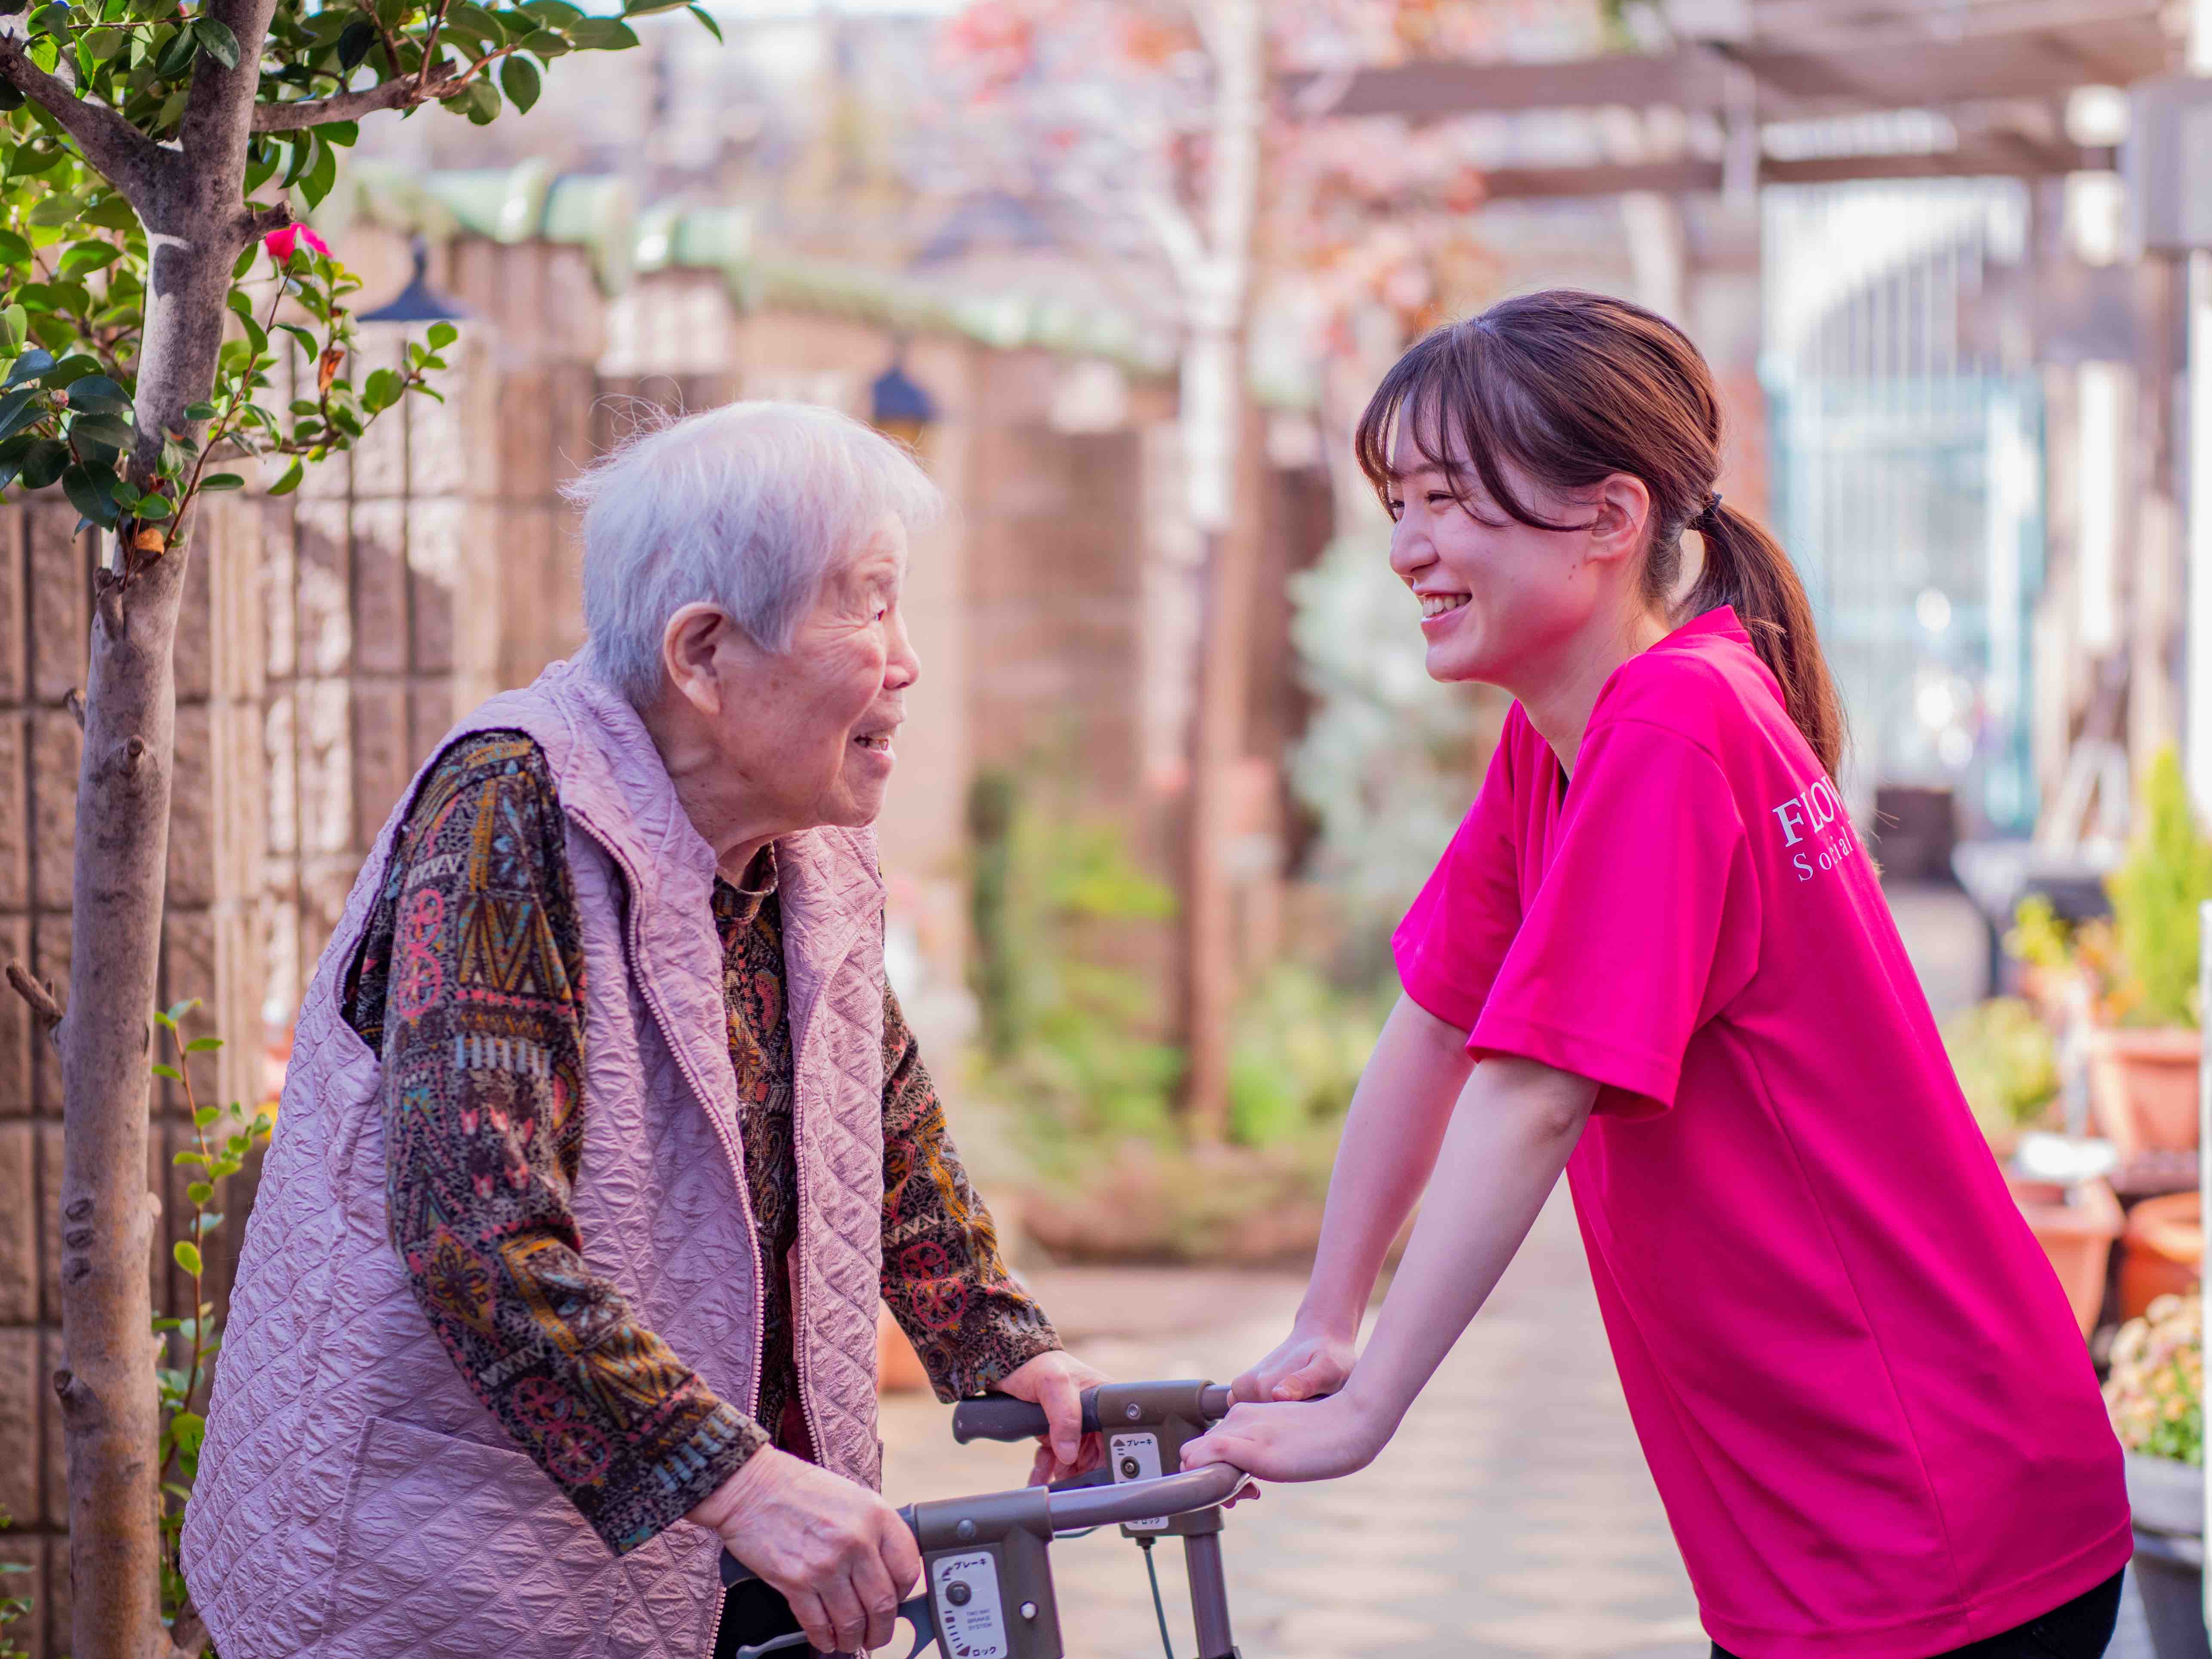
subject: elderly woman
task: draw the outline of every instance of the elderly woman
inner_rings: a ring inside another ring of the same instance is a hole
[[[915,664],[898,608],[909,531],[939,510],[938,494],[903,450],[823,409],[751,403],[696,416],[635,440],[584,477],[586,651],[462,721],[410,788],[372,851],[302,1007],[277,1129],[248,1229],[184,1542],[188,1583],[225,1658],[612,1655],[697,1659],[800,1629],[821,1650],[880,1646],[919,1565],[909,1535],[878,1495],[873,1358],[879,1294],[912,1338],[943,1399],[997,1389],[1043,1405],[1054,1425],[1041,1477],[1085,1458],[1076,1391],[1091,1379],[1004,1268],[882,966],[883,888],[872,836]],[[723,1598],[716,1564],[725,1546],[764,1580]]]

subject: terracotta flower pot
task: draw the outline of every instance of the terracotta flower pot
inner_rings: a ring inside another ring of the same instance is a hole
[[[932,1389],[928,1376],[908,1339],[886,1306],[879,1304],[878,1331],[878,1394],[927,1393]]]
[[[2123,1214],[2110,1186],[2100,1180],[2081,1183],[2069,1194],[2049,1183],[2024,1181],[2008,1176],[2014,1199],[2051,1261],[2085,1338],[2094,1327],[2101,1306],[2112,1244],[2123,1230]]]
[[[2197,1074],[2202,1048],[2201,1034],[2185,1028],[2101,1028],[2092,1033],[2090,1055],[2093,1099],[2100,1125],[2124,1162],[2145,1149],[2185,1150],[2195,1147],[2197,1139]]]
[[[2120,1316],[2124,1321],[2139,1316],[2159,1295],[2186,1293],[2198,1284],[2204,1243],[2199,1193],[2189,1191],[2147,1199],[2130,1210],[2124,1234],[2118,1287]]]

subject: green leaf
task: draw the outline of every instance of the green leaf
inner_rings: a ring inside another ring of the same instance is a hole
[[[210,1183],[204,1182],[195,1182],[187,1185],[187,1199],[197,1206],[206,1204],[212,1198],[214,1188]]]
[[[213,420],[220,411],[212,401],[202,400],[188,404],[185,411],[185,419],[192,421],[205,421]]]
[[[246,482],[241,476],[233,473],[218,473],[204,477],[200,482],[199,487],[202,491],[223,491],[242,489]]]
[[[484,40],[495,46],[504,44],[507,32],[491,14],[480,6],[460,0],[447,9],[447,28],[458,27],[464,32]]]
[[[497,118],[501,106],[501,96],[498,88],[487,77],[471,83],[462,102],[458,105],[472,125],[485,125]]]
[[[101,366],[96,359],[88,355],[77,353],[62,358],[41,375],[42,383],[50,387],[58,389],[69,387],[77,381],[100,373]]]
[[[104,528],[113,526],[120,513],[106,488],[114,475],[110,466],[81,462],[66,467],[61,478],[64,495],[84,519]]]
[[[30,23],[31,32],[49,34],[66,43],[70,37],[70,7],[58,3],[42,6],[32,14]]]
[[[578,46],[593,50],[623,50],[639,45],[638,37],[627,25],[617,19],[589,16],[574,24],[567,31]]]
[[[128,37],[120,29],[100,28],[88,33],[81,43],[83,50],[96,62],[106,62],[113,58],[125,45]]]
[[[180,79],[190,67],[199,49],[199,41],[191,28],[180,28],[170,40],[155,63],[155,75],[161,81],[170,82]]]
[[[46,439],[33,443],[23,459],[20,480],[27,489],[36,490],[49,487],[60,478],[72,458],[68,444],[58,440]]]
[[[197,1128],[205,1128],[218,1120],[221,1115],[221,1109],[214,1104],[199,1106],[193,1114],[193,1121]]]
[[[182,1073],[177,1067],[166,1062],[155,1062],[151,1068],[154,1074],[172,1081],[183,1082]]]
[[[434,324],[428,331],[427,341],[432,350],[440,350],[459,339],[459,330],[449,322],[441,321]]]
[[[118,192],[110,191],[82,216],[84,222],[128,234],[139,229],[139,222],[126,198]]]
[[[378,31],[373,20],[364,16],[357,18],[347,24],[337,41],[338,60],[342,69],[349,73],[358,66],[378,40]]]
[[[30,265],[33,253],[29,242],[19,234],[10,230],[0,229],[0,263],[9,267]],[[21,337],[20,333],[16,337],[18,345]]]
[[[720,44],[724,41],[723,33],[714,18],[700,6],[694,3],[688,8]]]
[[[97,446],[119,452],[135,446],[136,430],[130,421],[112,415],[99,414],[79,416],[70,420],[66,434],[81,453],[87,446]]]
[[[564,28],[583,19],[586,15],[580,8],[563,0],[525,0],[520,9],[550,27]]]
[[[328,144],[342,147],[350,147],[357,142],[359,132],[359,123],[356,121],[340,121],[320,124],[314,130]]]
[[[258,239],[249,243],[234,263],[231,276],[234,283],[243,277],[262,252],[262,242]]]
[[[404,392],[405,378],[394,369],[379,368],[368,376],[362,391],[362,398],[364,408],[372,413],[379,413],[397,403]]]
[[[96,374],[80,378],[68,386],[69,407],[85,413],[127,413],[132,406],[129,396],[114,380],[104,375]]]
[[[104,268],[122,256],[123,250],[113,244],[95,239],[76,242],[68,248],[59,262],[58,273],[64,279],[75,278]]]
[[[690,0],[624,0],[623,15],[628,18],[679,9],[690,3]]]
[[[299,187],[310,208],[319,205],[326,196],[335,182],[336,160],[334,150],[316,135],[310,133],[310,137],[313,141],[314,160],[300,181]]]
[[[526,112],[538,99],[542,88],[538,70],[527,59],[518,56],[511,56],[502,64],[500,77],[501,86],[518,112]]]
[[[172,1160],[173,1166],[180,1167],[197,1165],[204,1166],[208,1161],[205,1154],[193,1149],[188,1149],[174,1154]]]
[[[281,478],[265,492],[271,496],[280,496],[289,495],[299,486],[303,478],[303,463],[301,458],[295,457]]]
[[[118,476],[112,480],[108,486],[108,493],[121,511],[127,513],[135,508],[139,492],[134,484]]]
[[[133,516],[143,520],[157,521],[165,520],[171,516],[173,507],[167,497],[149,492],[140,497],[131,509]]]
[[[24,381],[41,376],[54,365],[56,359],[47,351],[34,348],[18,355],[11,366],[4,385],[12,387]]]
[[[179,1330],[183,1323],[179,1319],[166,1316],[157,1316],[150,1322],[150,1329],[156,1334]]]
[[[169,1021],[173,1025],[197,1010],[201,1005],[201,999],[192,998],[180,1000],[170,1006],[166,1012]]]
[[[214,1052],[220,1049],[225,1045],[222,1038],[211,1036],[205,1036],[191,1039],[186,1045],[186,1053]]]
[[[202,1256],[198,1247],[190,1241],[179,1240],[173,1246],[173,1255],[179,1267],[193,1278],[200,1277],[203,1270]]]
[[[0,438],[11,438],[27,426],[43,417],[45,411],[34,388],[23,388],[0,396]]]
[[[222,64],[227,69],[236,69],[240,64],[240,50],[238,40],[228,26],[216,18],[202,15],[192,21],[191,30],[202,50]]]

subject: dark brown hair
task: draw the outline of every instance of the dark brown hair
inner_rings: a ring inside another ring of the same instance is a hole
[[[1475,317],[1435,329],[1410,349],[1387,374],[1361,416],[1354,440],[1358,464],[1386,502],[1394,480],[1390,448],[1401,422],[1425,461],[1444,471],[1459,494],[1470,464],[1487,496],[1517,522],[1552,531],[1581,527],[1542,518],[1516,495],[1500,465],[1508,461],[1547,489],[1565,495],[1619,473],[1640,478],[1650,494],[1652,534],[1642,584],[1647,599],[1667,605],[1681,574],[1681,532],[1695,527],[1705,544],[1702,570],[1679,611],[1686,618],[1731,605],[1784,691],[1788,714],[1832,776],[1844,745],[1841,704],[1820,648],[1808,599],[1788,556],[1760,524],[1715,495],[1721,441],[1720,405],[1708,365],[1686,334],[1656,313],[1625,301],[1584,291],[1555,289],[1507,299]]]

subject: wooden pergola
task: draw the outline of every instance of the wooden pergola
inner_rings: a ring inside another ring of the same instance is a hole
[[[1387,68],[1291,77],[1293,105],[1307,118],[1395,115],[1414,120],[1556,110],[1673,110],[1683,117],[1666,152],[1570,166],[1500,166],[1485,174],[1491,199],[1709,191],[1739,185],[1959,176],[2043,176],[2114,167],[2112,149],[2069,139],[2063,118],[2066,95],[2081,86],[2124,86],[2178,68],[2183,50],[2160,0],[1751,0],[1735,10],[1744,31],[1727,37],[1681,38],[1663,49],[1554,62],[1418,62]],[[1948,139],[1893,148],[1816,132],[1778,152],[1778,126],[1899,111],[1928,112]]]

